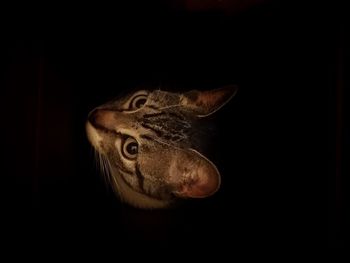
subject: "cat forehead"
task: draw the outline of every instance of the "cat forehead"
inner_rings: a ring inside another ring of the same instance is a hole
[[[179,103],[180,99],[180,94],[171,92],[158,90],[153,90],[155,91],[150,92],[148,96],[148,98],[150,102],[159,103],[167,105],[174,105]]]
[[[120,103],[127,103],[131,101],[134,98],[141,95],[147,96],[148,100],[148,102],[158,103],[169,104],[175,104],[179,102],[181,94],[167,91],[159,90],[147,90],[144,89],[133,92],[118,98],[113,102]]]

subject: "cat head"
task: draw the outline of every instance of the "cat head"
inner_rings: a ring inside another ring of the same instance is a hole
[[[95,149],[104,171],[107,173],[112,187],[123,201],[140,208],[160,208],[170,206],[177,198],[201,198],[213,195],[220,187],[220,175],[215,165],[200,153],[191,147],[191,141],[200,128],[199,124],[201,119],[215,112],[231,99],[235,95],[237,90],[236,86],[227,86],[222,88],[209,91],[202,91],[194,90],[183,93],[176,93],[159,90],[141,90],[105,104],[96,108],[89,114],[86,129],[89,141]]]

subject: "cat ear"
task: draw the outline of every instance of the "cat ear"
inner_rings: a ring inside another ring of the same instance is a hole
[[[169,181],[175,186],[175,190],[173,192],[176,196],[184,198],[203,198],[212,195],[219,189],[221,180],[220,175],[215,165],[202,155],[193,149],[188,151],[178,151],[170,165],[169,172]]]
[[[202,91],[194,90],[187,92],[182,95],[180,104],[184,107],[192,111],[199,117],[205,117],[217,111],[224,105],[237,93],[238,87],[234,85],[225,86],[217,89],[206,91]]]

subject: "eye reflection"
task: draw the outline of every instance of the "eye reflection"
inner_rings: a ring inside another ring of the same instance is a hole
[[[145,95],[139,95],[135,97],[134,97],[131,102],[130,105],[130,110],[135,110],[140,108],[145,104],[147,100],[147,96]]]
[[[132,159],[131,160],[136,158],[138,153],[138,145],[137,141],[133,138],[132,137],[128,137],[124,142],[123,144],[122,151],[123,155],[128,159]]]

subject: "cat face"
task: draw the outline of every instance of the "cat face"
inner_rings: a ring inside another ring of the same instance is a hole
[[[194,90],[184,93],[175,93],[158,90],[149,91],[141,90],[114,101],[109,102],[93,110],[89,115],[86,125],[86,129],[89,141],[95,149],[105,171],[109,177],[112,187],[123,201],[140,208],[160,208],[169,206],[178,198],[202,198],[214,194],[220,186],[220,175],[215,165],[200,153],[191,148],[191,141],[200,127],[200,120],[216,111],[235,95],[237,89],[234,85],[210,91],[200,91]]]

